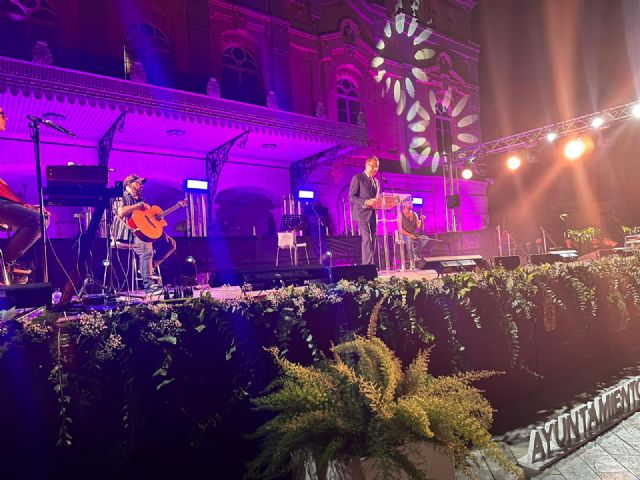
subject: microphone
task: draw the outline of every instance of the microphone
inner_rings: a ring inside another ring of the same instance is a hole
[[[388,180],[383,176],[380,176],[380,179],[382,183],[387,183]]]
[[[75,137],[76,135],[65,128],[56,124],[51,120],[33,116],[31,115],[27,115],[26,118],[34,124],[34,128],[39,123],[45,125],[58,131],[66,135],[70,136]]]

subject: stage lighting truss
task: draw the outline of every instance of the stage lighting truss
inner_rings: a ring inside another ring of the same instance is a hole
[[[543,140],[548,141],[551,134],[554,140],[563,136],[591,131],[595,128],[602,129],[615,122],[635,118],[640,114],[640,107],[638,102],[634,102],[576,118],[551,125],[501,138],[466,148],[460,149],[451,154],[454,158],[454,163],[463,163],[470,158],[506,152],[529,147]],[[598,127],[594,127],[594,122],[597,118],[601,118],[603,123],[596,122]]]

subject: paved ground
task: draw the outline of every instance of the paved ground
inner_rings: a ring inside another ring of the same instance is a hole
[[[581,372],[575,378],[552,390],[543,392],[508,407],[497,413],[494,425],[501,434],[496,436],[508,454],[515,460],[525,455],[528,445],[530,427],[543,425],[546,420],[554,418],[576,406],[591,400],[600,393],[612,388],[626,379],[640,374],[640,363],[637,358],[629,358],[620,362],[599,365]],[[539,480],[640,480],[640,410],[582,447],[541,472],[529,470],[525,472],[528,478],[535,478]],[[478,480],[499,480],[512,478],[486,459],[478,452],[473,453],[479,465],[475,470]],[[462,480],[466,478],[458,472],[457,479]]]

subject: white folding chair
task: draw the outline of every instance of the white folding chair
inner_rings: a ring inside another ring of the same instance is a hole
[[[308,255],[307,245],[306,242],[298,243],[296,235],[292,232],[278,232],[278,242],[276,256],[276,266],[279,266],[279,253],[281,249],[288,249],[290,256],[290,263],[293,265],[297,265],[297,248],[304,248],[305,253],[308,265],[310,263]]]

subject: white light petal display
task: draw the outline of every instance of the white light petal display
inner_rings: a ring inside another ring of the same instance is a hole
[[[418,111],[421,107],[420,108],[420,103],[419,101],[415,101],[412,105],[408,111],[406,118],[407,121],[410,122],[414,119],[418,112]]]
[[[384,62],[384,58],[377,56],[379,57],[374,57],[371,62],[371,64],[373,68],[377,68],[383,64]]]
[[[431,91],[429,93],[429,101],[431,109],[435,114],[436,111],[436,105],[437,101],[436,97],[435,92]]]
[[[384,28],[384,33],[387,38],[390,38],[392,34],[392,31],[391,26],[389,22],[387,22]]]
[[[461,147],[456,144],[452,144],[452,152],[454,152],[460,149],[460,148]]]
[[[428,79],[428,77],[426,74],[422,69],[415,67],[411,69],[413,76],[417,79],[421,81],[425,81],[425,83]]]
[[[401,94],[400,82],[397,80],[395,80],[393,94],[395,103],[397,104],[400,100],[400,92]]]
[[[417,19],[414,17],[413,17],[408,29],[407,34],[408,38],[409,37],[413,36],[418,25]]]
[[[413,98],[415,95],[415,89],[413,84],[410,78],[406,77],[408,78],[405,78],[405,84],[406,92],[407,92],[409,96]]]
[[[469,99],[469,95],[465,95],[460,98],[460,99],[451,113],[451,116],[455,118],[456,117],[462,112],[467,103]]]
[[[457,126],[461,128],[466,127],[472,124],[478,120],[479,116],[476,114],[472,114],[466,116],[459,120],[457,124]]]
[[[395,21],[396,30],[398,34],[402,34],[404,30],[405,22],[405,13],[401,13],[396,16]]]
[[[428,29],[426,29],[422,32],[416,37],[415,38],[413,42],[414,45],[417,45],[423,42],[428,39],[432,32],[432,30]]]
[[[439,152],[435,152],[433,155],[431,166],[431,170],[433,174],[434,173],[436,172],[440,162],[440,156]]]
[[[386,87],[387,92],[390,88],[391,84],[391,78],[389,77],[388,76],[385,83]]]
[[[420,147],[426,143],[427,139],[424,137],[414,137],[411,142],[410,147],[412,149],[416,149]]]
[[[422,107],[419,107],[418,112],[418,114],[420,117],[428,122],[430,121],[430,116],[427,110]]]
[[[376,82],[377,83],[381,82],[386,74],[386,70],[379,70],[375,77],[374,78]]]
[[[383,39],[379,39],[376,45],[377,50],[381,51],[385,49],[386,45]]]
[[[414,56],[416,60],[420,61],[421,60],[427,60],[431,58],[435,55],[435,51],[434,50],[429,48],[419,50]]]
[[[400,94],[400,99],[396,106],[396,113],[399,117],[402,114],[405,108],[406,104],[406,96],[405,94],[402,90]]]
[[[426,131],[426,122],[422,121],[418,121],[420,122],[416,122],[409,125],[410,130],[414,132],[422,132]]]
[[[405,155],[401,153],[400,156],[400,161],[402,169],[404,173],[408,173],[410,169],[409,167],[409,163]]]
[[[474,135],[469,133],[459,133],[457,137],[461,142],[468,143],[472,144],[478,142],[478,138]]]

